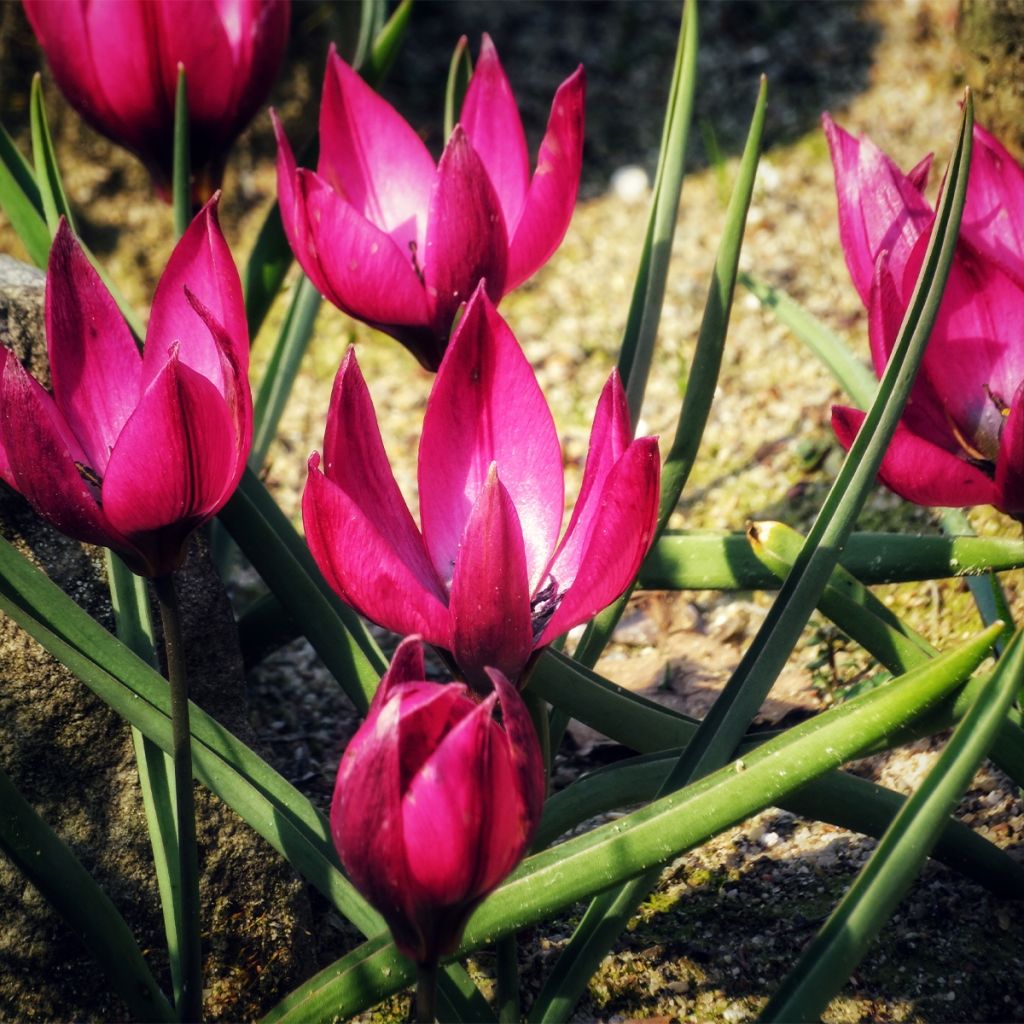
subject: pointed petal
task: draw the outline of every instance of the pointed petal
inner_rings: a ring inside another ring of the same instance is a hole
[[[999,451],[996,463],[995,482],[999,492],[999,498],[995,503],[1001,510],[1019,519],[1024,515],[1024,384],[1020,384],[1014,396],[1000,438]]]
[[[619,596],[633,580],[651,544],[657,519],[659,495],[660,461],[657,440],[651,436],[634,441],[608,475],[600,499],[600,514],[593,518],[579,565],[573,575],[555,579],[559,594],[564,594],[536,646],[545,645],[576,625],[589,619]]]
[[[933,219],[932,210],[913,181],[901,173],[894,163],[867,138],[858,140],[837,125],[826,113],[822,120],[833,163],[839,209],[840,236],[852,280],[864,303],[868,302],[875,261],[880,251],[887,250],[895,273],[899,274],[917,240]]]
[[[478,288],[453,336],[428,400],[420,443],[418,477],[424,539],[441,580],[451,580],[457,551],[471,510],[486,479],[491,463],[496,463],[518,515],[523,534],[531,592],[535,587],[558,539],[564,508],[564,483],[561,453],[553,419],[531,368],[507,324],[500,317],[482,289]]]
[[[411,254],[398,248],[391,238],[368,221],[314,173],[300,170],[298,180],[309,220],[311,244],[327,287],[326,296],[337,306],[351,315],[386,330],[392,325],[423,325],[429,323],[430,309],[426,294],[414,267]]]
[[[228,405],[210,382],[173,355],[147,390],[114,446],[101,491],[104,509],[111,523],[148,554],[153,576],[174,569],[180,562],[182,547],[190,532],[217,513],[229,495],[228,487],[236,468],[235,431]]]
[[[483,164],[460,126],[456,125],[441,157],[431,197],[423,269],[424,284],[433,307],[433,324],[439,333],[449,331],[459,306],[467,301],[481,279],[486,279],[488,294],[497,302],[504,293],[508,252],[508,236],[500,204]]]
[[[310,470],[303,497],[303,525],[311,552],[326,580],[343,600],[369,619],[400,634],[420,633],[429,643],[448,649],[451,644],[448,611],[433,574],[417,575],[418,566],[407,564],[394,538],[382,532],[379,514],[371,510],[368,515],[351,496],[324,476],[318,469],[318,455],[310,458]]]
[[[994,262],[1019,285],[1024,286],[1024,268],[1021,261],[1024,256],[1024,171],[998,140],[983,128],[975,124],[971,165],[966,204],[962,218],[961,236],[986,257]]]
[[[457,557],[451,590],[452,652],[469,685],[479,692],[487,691],[486,667],[496,668],[512,679],[518,679],[530,656],[533,644],[530,596],[522,534],[515,508],[492,463],[487,480],[471,512]]]
[[[499,672],[493,669],[488,671],[488,676],[497,694],[501,708],[503,728],[507,738],[509,757],[517,782],[516,789],[521,802],[520,815],[523,850],[530,841],[542,811],[546,789],[544,762],[534,726],[527,708],[515,687]]]
[[[575,578],[595,517],[601,514],[601,501],[607,477],[631,443],[632,427],[627,400],[617,371],[613,371],[601,394],[595,415],[581,487],[568,527],[549,568],[549,573],[557,580]]]
[[[404,638],[399,644],[383,677],[374,696],[373,703],[377,705],[387,700],[396,687],[406,683],[426,680],[422,638],[417,635],[413,635]]]
[[[407,252],[412,241],[422,253],[426,239],[426,219],[436,167],[423,141],[394,108],[368,86],[331,48],[325,75],[320,118],[320,146],[319,175],[351,205],[355,212],[393,238],[400,251]]]
[[[271,109],[271,117],[278,149],[276,164],[278,201],[282,222],[289,245],[303,270],[321,293],[331,301],[335,301],[321,265],[310,228],[306,207],[304,190],[298,180],[296,163],[292,149],[275,110]]]
[[[380,434],[371,398],[359,368],[354,350],[349,348],[336,377],[327,419],[324,457],[324,474],[345,496],[377,534],[390,553],[389,558],[398,563],[415,581],[415,592],[423,591],[434,626],[427,634],[430,643],[439,641],[438,622],[447,619],[445,592],[433,569],[421,536],[395,480]],[[418,627],[395,630],[406,633],[418,631]],[[357,549],[346,546],[350,559]],[[447,627],[441,633],[447,640]],[[366,570],[372,572],[372,563]]]
[[[930,152],[912,168],[907,174],[907,178],[916,189],[923,194],[927,186],[928,180],[933,162],[934,154]]]
[[[60,531],[78,540],[123,549],[130,547],[125,538],[109,524],[92,488],[88,485],[76,466],[76,462],[87,466],[87,456],[78,445],[51,398],[12,356],[5,360],[0,395],[0,433],[9,461],[9,480],[39,513]]]
[[[498,745],[503,738],[491,718],[494,698],[485,701],[452,729],[418,775],[412,781],[403,801],[403,825],[409,877],[423,911],[464,905],[467,916],[473,901],[501,879],[493,879],[494,869],[487,857],[495,829],[506,836],[513,832],[508,827],[515,801],[508,799],[515,781]],[[506,858],[508,844],[501,842]]]
[[[584,128],[585,75],[581,65],[559,88],[553,102],[546,133],[540,147],[537,164],[518,222],[509,225],[510,239],[509,266],[504,290],[510,291],[528,278],[548,260],[560,244],[568,228],[576,201],[581,171]]]
[[[17,489],[11,468],[5,445],[3,424],[4,420],[3,406],[4,386],[3,382],[7,369],[7,362],[14,358],[10,350],[0,343],[0,478],[12,488]]]
[[[966,245],[958,245],[939,311],[922,364],[921,376],[934,393],[936,402],[946,410],[966,437],[987,456],[994,459],[1003,422],[1002,407],[1008,404],[1024,374],[1024,348],[1017,341],[1024,336],[1024,291],[994,263]],[[923,259],[926,238],[921,240],[908,265],[902,288],[904,308],[909,302],[917,269]]]
[[[411,910],[407,898],[409,886],[402,834],[399,746],[395,740],[400,724],[401,700],[396,696],[372,709],[366,721],[347,746],[340,763],[330,813],[332,837],[346,871],[360,891],[387,920],[400,947],[406,953],[418,951],[423,942],[411,918]]]
[[[143,388],[147,388],[161,371],[172,348],[177,344],[180,361],[213,383],[226,400],[235,384],[223,377],[221,344],[204,326],[186,292],[190,290],[221,327],[231,347],[233,361],[247,374],[249,359],[249,339],[240,279],[217,219],[217,192],[196,216],[174,249],[155,292],[143,360]]]
[[[459,121],[485,168],[499,199],[506,225],[511,226],[517,223],[526,194],[529,174],[527,147],[522,123],[513,93],[490,37],[484,32],[478,60],[466,93]]]
[[[947,507],[998,503],[998,490],[986,474],[960,457],[913,433],[900,422],[897,427],[878,473],[879,479],[891,490],[905,499],[920,505]],[[841,444],[849,449],[866,415],[857,409],[835,406],[832,410],[832,426]]]
[[[83,448],[89,465],[103,476],[112,447],[139,400],[142,359],[121,313],[63,219],[50,253],[45,301],[47,339],[55,402]]]

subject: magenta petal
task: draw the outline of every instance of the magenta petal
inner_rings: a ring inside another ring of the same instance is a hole
[[[327,419],[324,458],[324,476],[341,490],[389,551],[388,558],[416,581],[412,586],[413,593],[420,590],[429,595],[430,619],[435,623],[427,635],[431,642],[440,642],[437,622],[447,619],[445,592],[433,569],[421,536],[396,482],[382,442],[371,399],[352,348],[346,354],[336,377]],[[355,559],[358,548],[346,545],[344,549],[332,557]],[[418,632],[418,627],[395,629],[401,633]]]
[[[352,497],[325,477],[318,469],[318,456],[310,459],[310,470],[303,497],[303,521],[308,545],[324,577],[341,598],[369,619],[400,634],[421,633],[428,642],[446,648],[451,646],[448,611],[433,573],[417,575],[420,566],[403,561],[404,551],[397,549],[395,539],[382,532],[379,515],[372,508],[367,514]]]
[[[509,264],[504,290],[510,291],[528,278],[548,260],[561,242],[568,228],[576,201],[581,171],[584,127],[585,74],[580,66],[559,88],[554,98],[546,132],[540,147],[537,164],[518,222],[509,224],[510,240]]]
[[[826,113],[822,119],[833,163],[839,209],[840,236],[852,280],[864,303],[868,302],[875,263],[879,252],[888,250],[895,274],[904,266],[914,245],[933,218],[932,211],[915,183],[902,174],[893,162],[867,138],[858,140],[838,126]]]
[[[410,885],[423,908],[457,907],[480,895],[481,869],[496,803],[504,803],[507,797],[493,787],[493,776],[501,765],[493,750],[497,729],[491,720],[492,699],[482,704],[458,723],[447,735],[405,792],[402,807],[403,832]]]
[[[934,154],[930,153],[917,163],[911,170],[907,172],[907,178],[916,189],[922,193],[925,191],[933,162]]]
[[[594,419],[581,487],[568,527],[549,568],[551,575],[558,580],[574,578],[583,555],[584,547],[590,534],[594,518],[602,514],[601,504],[605,482],[612,469],[629,446],[632,439],[632,425],[627,400],[617,371],[613,371],[601,394]]]
[[[459,121],[485,168],[501,204],[505,222],[509,230],[517,223],[527,190],[529,170],[525,136],[519,112],[511,87],[490,37],[485,33],[482,40],[479,57],[466,93]]]
[[[1001,434],[996,466],[995,482],[999,492],[999,499],[994,502],[999,509],[1017,518],[1024,516],[1024,382],[1016,390]]]
[[[385,701],[397,686],[410,682],[422,681],[426,679],[422,641],[421,637],[415,635],[404,638],[399,644],[372,700],[375,705]]]
[[[502,485],[493,464],[468,520],[457,557],[451,589],[452,652],[469,685],[478,691],[487,691],[486,667],[496,668],[512,679],[518,679],[530,656],[533,645],[530,597],[522,535],[516,510],[508,493]]]
[[[143,363],[143,389],[161,372],[172,346],[178,345],[179,360],[215,385],[226,399],[233,388],[233,382],[223,378],[221,345],[204,326],[186,292],[190,291],[222,327],[232,351],[232,358],[244,374],[248,371],[249,339],[240,279],[217,219],[218,192],[200,211],[175,247],[156,289],[147,334]]]
[[[657,520],[659,496],[660,462],[657,440],[651,436],[634,441],[608,475],[600,498],[600,514],[593,517],[578,568],[566,566],[574,574],[554,579],[561,600],[538,642],[538,647],[549,643],[574,626],[589,619],[619,596],[633,580],[652,542]]]
[[[111,523],[148,554],[152,576],[169,571],[179,565],[183,544],[192,530],[216,514],[230,495],[229,486],[235,475],[237,459],[234,421],[226,403],[214,385],[173,356],[148,388],[122,432],[112,452],[102,486],[103,508]]]
[[[299,171],[297,176],[309,221],[312,247],[316,254],[327,289],[326,295],[343,310],[358,318],[379,325],[386,331],[390,325],[423,325],[429,321],[430,312],[426,294],[416,272],[411,253],[400,249],[391,238],[363,216],[319,177],[308,171]]]
[[[976,124],[966,203],[962,219],[961,236],[983,255],[994,262],[1019,285],[1024,287],[1024,268],[1021,263],[1024,252],[1024,170],[995,137]]]
[[[400,726],[401,700],[396,696],[373,707],[367,720],[346,748],[339,767],[330,815],[332,837],[346,871],[360,891],[384,915],[400,947],[408,954],[419,950],[423,942],[412,923],[402,829],[399,747],[394,740]]]
[[[499,200],[482,162],[460,126],[456,125],[441,157],[430,202],[425,253],[422,260],[423,280],[433,308],[433,322],[439,333],[449,330],[459,306],[467,301],[481,279],[485,279],[488,295],[497,302],[505,291],[508,250],[508,235]]]
[[[0,435],[9,460],[9,480],[40,514],[62,532],[76,539],[123,550],[131,546],[108,522],[96,498],[95,490],[88,485],[76,466],[76,462],[86,467],[86,456],[73,437],[51,398],[27,372],[14,357],[6,357],[0,391]]]
[[[986,474],[960,457],[913,433],[900,422],[897,427],[878,473],[879,479],[891,490],[905,499],[920,505],[952,507],[981,504],[998,504],[998,489]],[[848,450],[864,420],[865,414],[857,409],[835,406],[832,410],[832,426],[841,444]]]
[[[482,289],[478,289],[469,303],[442,362],[427,405],[420,444],[418,478],[424,540],[441,580],[450,580],[466,521],[494,462],[516,510],[522,530],[531,590],[535,588],[557,541],[564,510],[564,479],[560,446],[551,413],[519,344]]]
[[[331,47],[325,76],[320,117],[320,146],[319,175],[346,200],[353,210],[392,238],[403,254],[413,242],[422,253],[426,239],[426,219],[436,167],[423,141],[394,108],[368,86],[339,56]]]
[[[546,793],[546,782],[544,764],[535,729],[528,710],[517,690],[499,671],[489,670],[488,676],[497,694],[501,708],[503,728],[507,738],[509,759],[517,779],[516,789],[522,801],[518,817],[521,828],[521,850],[532,840],[533,831],[540,818]]]
[[[296,163],[292,149],[276,112],[272,109],[271,114],[278,150],[276,163],[278,200],[282,222],[289,245],[303,270],[322,294],[336,302],[321,265],[309,224],[304,192],[298,179]]]
[[[85,451],[87,463],[101,475],[105,472],[110,452],[139,399],[142,363],[136,344],[117,306],[63,219],[50,252],[46,292],[46,330],[54,396],[58,408]]]

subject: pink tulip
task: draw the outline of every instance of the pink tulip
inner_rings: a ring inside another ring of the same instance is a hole
[[[285,229],[298,262],[324,296],[345,312],[393,336],[407,346],[427,369],[436,370],[444,353],[455,314],[483,277],[493,303],[531,276],[554,253],[568,228],[580,179],[583,133],[584,77],[582,66],[557,89],[532,180],[522,123],[509,84],[490,39],[485,35],[460,118],[437,164],[414,129],[332,50],[328,59],[320,115],[320,153],[317,171],[298,169],[287,139],[275,115],[278,144],[278,192]]]
[[[166,194],[171,182],[174,104],[179,62],[186,68],[192,166],[211,192],[219,183],[227,151],[266,98],[283,59],[288,34],[290,0],[33,0],[22,0],[26,14],[50,64],[55,79],[68,100],[94,128],[135,153],[145,163],[159,189]]]
[[[912,394],[880,470],[880,479],[899,495],[918,504],[934,506],[992,505],[1019,519],[1024,515],[1024,172],[994,137],[976,126],[967,198],[958,246],[943,301]],[[856,140],[825,116],[825,128],[831,148],[839,200],[840,233],[852,279],[869,309],[869,334],[874,367],[881,377],[909,304],[935,216],[923,194],[929,159],[906,176],[868,140]],[[849,448],[865,416],[855,408],[833,407],[832,424],[841,443]]]
[[[333,838],[343,863],[355,886],[385,918],[402,953],[419,963],[431,963],[455,950],[472,909],[517,865],[531,839],[542,808],[545,785],[542,757],[528,712],[514,687],[497,671],[488,672],[494,692],[480,703],[463,685],[424,682],[423,651],[418,637],[409,637],[399,646],[374,698],[367,718],[345,750],[339,768],[330,817]],[[502,726],[492,718],[496,705],[501,708]]]
[[[655,437],[632,441],[627,403],[617,375],[612,374],[597,407],[580,495],[564,535],[559,542],[565,504],[561,450],[550,411],[515,337],[497,313],[481,283],[474,294],[446,352],[428,400],[420,443],[418,471],[422,534],[406,506],[385,455],[371,400],[351,349],[339,369],[328,414],[322,472],[320,454],[311,455],[302,516],[310,549],[327,580],[342,598],[374,622],[401,634],[417,633],[451,654],[469,685],[487,691],[486,667],[496,668],[518,683],[534,652],[612,602],[632,581],[653,538],[659,494],[659,455]]]
[[[66,224],[62,221],[50,253],[45,304],[47,341],[53,388],[52,397],[31,377],[11,353],[0,347],[0,477],[22,494],[44,518],[70,537],[114,548],[139,575],[161,576],[180,564],[188,535],[218,512],[232,494],[242,474],[251,441],[252,409],[247,375],[248,337],[239,277],[216,219],[217,195],[199,213],[175,249],[155,293],[144,354],[140,352],[118,308]]]

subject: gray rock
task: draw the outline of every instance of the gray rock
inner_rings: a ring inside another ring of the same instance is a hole
[[[10,620],[0,620],[0,766],[104,888],[127,921],[158,978],[169,991],[165,938],[129,727]],[[287,863],[214,796],[196,786],[200,854],[206,1014],[209,1020],[253,1019],[315,969],[306,890]],[[0,1020],[125,1020],[126,1009],[106,987],[86,948],[9,861],[0,860]],[[201,538],[195,540],[179,577],[193,699],[251,745],[242,663],[231,610]],[[19,495],[0,483],[0,532],[109,629],[113,624],[101,550],[64,538],[42,521]],[[0,255],[0,337],[40,379],[47,380],[42,324],[43,274]]]

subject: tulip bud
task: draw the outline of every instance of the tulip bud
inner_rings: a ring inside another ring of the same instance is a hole
[[[64,0],[23,0],[25,12],[64,96],[95,129],[135,153],[146,164],[159,190],[167,195],[171,181],[174,102],[179,62],[187,75],[191,159],[197,178],[205,183],[204,193],[212,193],[219,183],[226,152],[266,98],[281,63],[287,41],[290,11],[289,0],[240,0],[229,5],[206,0]]]
[[[499,671],[490,672],[495,692],[479,703],[463,685],[425,682],[421,638],[412,636],[403,641],[379,687],[365,721],[348,746],[340,763],[330,817],[333,837],[343,863],[354,884],[386,919],[399,949],[418,964],[429,964],[455,950],[472,909],[517,865],[533,834],[543,804],[544,774],[541,754],[529,715],[519,695]],[[501,708],[502,725],[492,717],[496,704]]]

